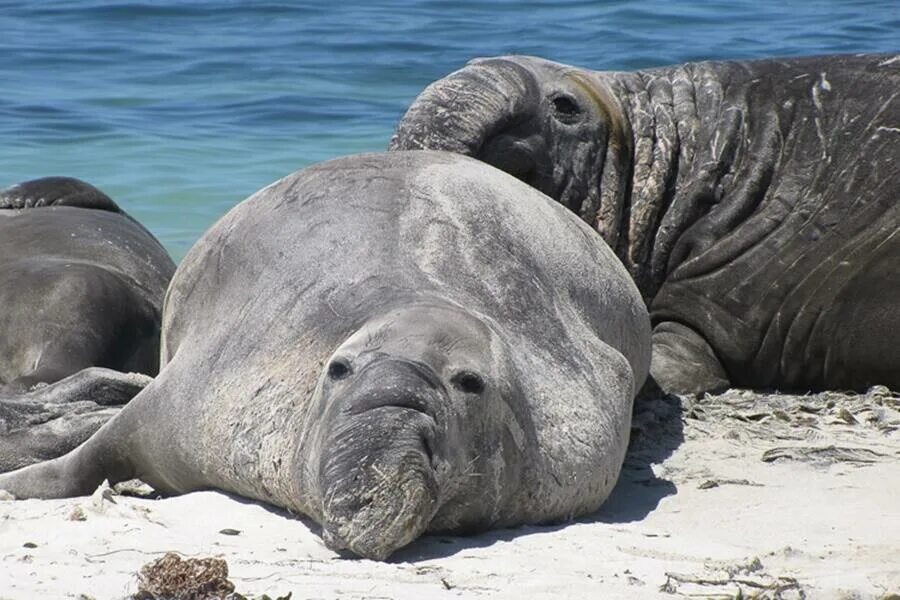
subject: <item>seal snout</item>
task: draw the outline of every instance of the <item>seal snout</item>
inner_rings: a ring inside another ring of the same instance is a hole
[[[503,133],[485,142],[477,156],[481,160],[498,168],[535,187],[540,185],[538,170],[539,159],[542,151],[546,153],[539,138],[529,139],[523,139],[509,133]]]
[[[382,357],[356,369],[349,359],[335,358],[328,368],[329,377],[340,382],[330,400],[330,416],[319,472],[319,485],[322,492],[323,537],[327,546],[336,550],[347,549],[363,557],[382,559],[425,531],[437,507],[439,493],[434,464],[438,421],[441,403],[445,402],[446,390],[435,372],[425,364],[404,358]]]

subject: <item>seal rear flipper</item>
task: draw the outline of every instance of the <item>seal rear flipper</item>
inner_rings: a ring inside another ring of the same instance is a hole
[[[651,374],[659,386],[668,393],[680,393],[684,394],[723,390],[730,387],[730,380],[724,368],[707,341],[691,328],[676,322],[664,321],[654,327],[652,334],[652,347]]]
[[[105,479],[116,482],[131,478],[133,470],[126,453],[120,452],[115,443],[119,436],[114,433],[117,429],[115,421],[123,415],[123,410],[86,441],[68,454],[14,471],[0,475],[0,490],[13,495],[16,499],[39,498],[44,499],[73,497],[91,494]]]
[[[54,458],[66,453],[82,443],[118,412],[118,407],[127,403],[151,381],[150,377],[134,373],[122,373],[98,367],[91,367],[78,372],[56,383],[36,388],[27,393],[11,395],[0,395],[0,473],[23,467],[37,462]]]
[[[67,453],[94,434],[102,425],[116,415],[120,411],[116,406],[103,408],[88,408],[33,424],[4,435],[0,436],[0,472],[10,471],[55,458]]]
[[[0,392],[0,418],[6,418],[2,406],[15,403],[35,405],[60,404],[88,401],[104,406],[124,405],[152,381],[152,377],[139,373],[125,373],[101,367],[88,367],[54,383],[46,385],[29,386],[24,393],[13,396],[5,396]],[[10,385],[25,381],[24,377],[12,381]]]
[[[106,194],[93,186],[76,178],[55,176],[36,179],[23,182],[12,186],[0,191],[0,209],[18,209],[53,206],[68,206],[95,209],[118,213],[123,213],[120,207]]]

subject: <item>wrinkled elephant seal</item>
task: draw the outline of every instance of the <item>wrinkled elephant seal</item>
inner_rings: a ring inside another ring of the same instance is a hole
[[[635,72],[596,72],[529,57],[482,58],[428,87],[410,107],[391,142],[391,149],[442,149],[474,156],[515,175],[559,201],[597,229],[624,262],[649,305],[654,329],[652,375],[668,391],[695,392],[732,386],[809,390],[844,388],[861,390],[878,383],[900,389],[900,356],[895,345],[900,326],[900,55],[858,55],[688,64]]]
[[[101,407],[127,402],[148,379],[110,371],[157,373],[162,302],[175,265],[158,241],[101,191],[75,178],[51,177],[22,183],[0,191],[0,437],[0,472],[71,450],[98,429],[108,411]],[[100,412],[89,416],[91,402]]]
[[[102,481],[139,477],[167,494],[214,487],[307,514],[322,524],[327,545],[379,560],[428,531],[464,532],[516,524],[562,520],[597,509],[615,484],[627,445],[633,393],[644,381],[650,360],[650,322],[638,291],[614,253],[584,223],[533,189],[482,162],[449,153],[410,152],[348,157],[308,168],[267,187],[234,208],[201,239],[182,262],[168,291],[163,324],[163,367],[158,377],[84,445],[64,457],[0,477],[0,487],[19,497],[55,497],[89,493]]]

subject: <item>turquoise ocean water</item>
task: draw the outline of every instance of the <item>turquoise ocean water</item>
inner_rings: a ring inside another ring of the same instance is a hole
[[[44,175],[76,175],[105,190],[128,211],[147,225],[179,260],[204,230],[236,203],[266,184],[308,164],[340,155],[383,149],[404,109],[424,86],[477,56],[524,53],[597,69],[629,69],[695,60],[870,51],[900,51],[900,1],[778,0],[598,2],[564,1],[442,2],[435,0],[305,2],[173,1],[42,1],[0,3],[0,186]]]

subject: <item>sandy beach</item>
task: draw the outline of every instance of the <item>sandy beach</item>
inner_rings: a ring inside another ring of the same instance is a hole
[[[247,597],[338,598],[644,598],[671,597],[742,598],[888,598],[900,591],[900,399],[881,387],[862,395],[821,394],[806,396],[763,395],[735,390],[698,399],[672,397],[638,404],[627,463],[616,490],[600,512],[572,523],[501,530],[470,537],[426,536],[383,563],[342,557],[324,547],[314,522],[213,491],[163,499],[119,495],[103,486],[89,499],[0,501],[0,599],[53,598],[124,598],[138,591],[140,567],[172,551],[184,558],[224,558],[235,591]]]

